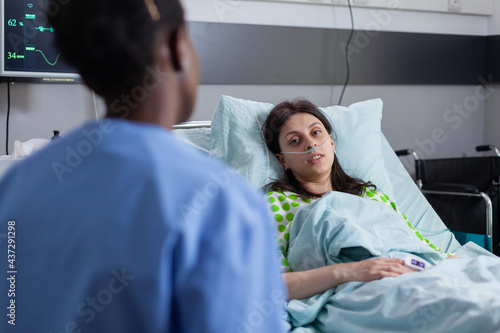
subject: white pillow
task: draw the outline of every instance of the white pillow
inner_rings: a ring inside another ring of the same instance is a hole
[[[283,176],[283,168],[274,154],[268,150],[262,137],[261,128],[274,104],[255,102],[222,95],[213,116],[211,132],[212,136],[210,155],[220,158],[237,171],[257,188],[261,188],[268,183]],[[338,106],[333,106],[326,108],[320,108],[330,120],[335,133],[333,134],[336,150],[336,157],[346,173],[353,177],[372,182],[383,192],[392,197],[393,191],[387,170],[384,161],[381,142],[382,136],[381,125],[383,102],[379,99],[375,99],[352,104],[348,107]]]

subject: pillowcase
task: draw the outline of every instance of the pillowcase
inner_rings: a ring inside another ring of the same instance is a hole
[[[327,108],[320,108],[326,115],[329,119],[333,127],[336,156],[340,164],[346,173],[352,177],[360,178],[365,181],[370,181],[376,185],[378,189],[386,194],[392,199],[394,195],[391,180],[385,164],[382,143],[382,136],[381,127],[383,104],[382,99],[373,99],[352,104],[348,107],[338,106],[331,106]]]
[[[222,95],[212,118],[211,127],[211,141],[210,156],[215,156],[222,159],[257,188],[261,188],[274,179],[278,179],[284,176],[283,168],[274,154],[268,150],[262,137],[261,128],[274,105],[267,103],[255,102]]]
[[[276,156],[268,150],[262,137],[261,128],[274,104],[255,102],[222,95],[212,118],[211,131],[212,138],[210,154],[223,160],[251,183],[255,188],[261,188],[273,180],[283,177],[284,171]],[[320,109],[331,122],[334,130],[333,138],[335,143],[336,157],[346,173],[353,177],[372,182],[383,192],[392,197],[393,190],[383,157],[381,124],[383,103],[380,98],[352,104],[348,107],[334,106]]]

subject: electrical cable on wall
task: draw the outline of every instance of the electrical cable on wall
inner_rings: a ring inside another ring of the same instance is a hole
[[[93,98],[94,108],[96,121],[98,121],[99,120],[98,113],[97,103],[95,93],[92,89],[92,94]]]
[[[6,127],[6,147],[5,145],[6,151],[6,155],[9,155],[8,145],[9,143],[9,128],[10,108],[10,103],[11,105],[10,98],[10,81],[8,77],[7,80],[7,108]]]
[[[2,84],[5,78],[6,77],[0,77],[0,84]]]
[[[338,105],[341,105],[344,93],[349,81],[350,77],[350,69],[349,58],[348,54],[349,48],[352,38],[354,31],[354,22],[352,9],[350,0],[347,0],[348,5],[350,13],[351,23],[351,29],[346,45],[345,49],[346,67],[347,71],[346,78],[339,100]]]

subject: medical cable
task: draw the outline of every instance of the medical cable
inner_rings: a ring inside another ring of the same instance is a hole
[[[9,78],[7,78],[7,107],[6,126],[6,147],[5,145],[6,151],[6,155],[9,155],[8,145],[9,141],[9,131],[10,107],[11,103],[10,82]]]
[[[436,231],[429,230],[423,229],[418,229],[416,226],[415,229],[421,233],[428,233],[424,235],[421,235],[425,237],[439,234],[444,232],[449,231],[451,232],[452,231],[448,228]],[[448,251],[448,250],[451,245],[453,238],[452,236],[451,236],[447,246],[446,247],[446,251]]]
[[[436,235],[447,231],[451,231],[449,228],[436,231],[414,228],[421,233],[425,233],[429,235]],[[426,236],[428,235],[423,235]]]
[[[195,144],[191,142],[182,140],[185,143],[191,146],[208,154],[210,154],[210,151],[201,147],[200,147]]]
[[[279,152],[282,154],[304,154],[311,153],[321,148],[325,145],[328,140],[328,138],[326,138],[324,142],[319,146],[314,147],[307,150],[308,151],[300,152]]]
[[[93,100],[94,106],[95,115],[96,117],[96,121],[98,121],[99,120],[98,115],[98,111],[96,99],[95,93],[92,89]]]
[[[347,71],[346,78],[339,100],[338,105],[341,105],[342,103],[343,96],[347,86],[350,79],[350,72],[349,55],[348,53],[350,44],[351,42],[354,31],[354,22],[352,9],[350,0],[347,0],[350,13],[351,23],[351,29],[348,40],[347,41],[345,49],[346,67]]]

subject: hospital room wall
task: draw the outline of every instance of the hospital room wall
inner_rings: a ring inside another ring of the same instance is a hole
[[[477,86],[362,86],[354,85],[347,88],[342,104],[346,105],[371,98],[381,98],[384,103],[382,130],[394,149],[412,148],[419,152],[422,157],[429,158],[464,156],[475,156],[474,147],[483,143],[484,116],[484,101],[476,97]],[[271,103],[278,103],[283,100],[298,97],[308,98],[319,106],[337,105],[343,86],[259,86],[237,85],[202,85],[199,90],[199,97],[193,119],[199,120],[208,119],[211,115],[220,95],[224,94],[242,98]],[[457,106],[462,109],[461,113],[456,112]],[[500,145],[500,136],[496,143]]]
[[[366,86],[352,85],[347,88],[343,103],[345,105],[361,100],[380,97],[384,102],[383,131],[394,149],[412,148],[420,152],[423,157],[430,158],[462,156],[475,156],[474,146],[484,143],[485,117],[485,106],[494,103],[482,97],[480,88],[475,86],[443,85],[400,85],[396,86],[378,85]],[[347,7],[335,7],[318,4],[283,3],[268,1],[210,1],[184,0],[188,18],[194,21],[322,28],[347,29],[351,27],[349,11]],[[384,31],[486,36],[489,29],[500,32],[500,0],[496,0],[496,11],[492,17],[423,12],[361,8],[357,7],[353,8],[355,28],[363,30],[373,28]],[[317,104],[323,106],[337,104],[342,86],[259,86],[229,85],[215,86],[207,85],[200,87],[200,96],[194,118],[202,120],[216,103],[219,95],[224,94],[261,101],[276,103],[283,99],[299,96],[307,97]],[[500,137],[495,143],[500,146]]]
[[[492,85],[488,87],[492,90],[492,96],[485,103],[485,119],[484,140],[485,144],[493,144],[500,148],[500,85]]]
[[[474,97],[478,88],[474,86],[348,86],[342,104],[347,105],[355,102],[372,98],[382,98],[384,105],[382,129],[394,149],[409,148],[417,149],[424,157],[474,156],[474,146],[485,142],[500,145],[500,137],[495,130],[491,128],[492,137],[485,136],[483,142],[483,129],[487,132],[494,122],[500,123],[500,118],[485,122],[485,105],[500,105],[500,93],[485,102]],[[11,105],[9,150],[12,151],[14,140],[25,141],[32,138],[50,138],[53,130],[60,130],[63,136],[70,130],[86,121],[95,118],[92,94],[83,85],[48,85],[23,83],[11,86]],[[284,99],[304,96],[320,106],[327,106],[337,104],[342,86],[296,86],[202,85],[199,89],[197,105],[192,120],[207,120],[211,118],[219,97],[223,94],[265,102],[277,103]],[[0,115],[3,125],[6,115],[6,83],[0,85]],[[0,155],[4,154],[5,139],[5,126],[0,126]],[[98,116],[103,117],[104,108],[102,101],[98,98]],[[461,105],[464,111],[464,116],[454,111],[455,105]]]
[[[488,27],[487,28],[488,35],[500,35],[500,0],[495,0],[494,5],[494,10],[493,15],[489,16],[487,20]]]
[[[496,144],[500,149],[500,85],[491,85],[489,88],[494,90],[490,98],[485,101],[485,118],[484,141],[487,144]],[[495,8],[494,15],[488,18],[488,35],[500,35],[500,0],[495,0]]]
[[[484,142],[500,145],[500,137],[494,137],[494,128],[500,128],[500,119],[493,118],[495,107],[500,101],[498,91],[485,101],[476,97],[478,87],[474,86],[387,86],[383,85],[369,86],[352,85],[347,88],[343,104],[379,97],[384,101],[384,116],[382,128],[393,148],[412,148],[418,150],[426,157],[440,157],[474,155],[473,147]],[[10,127],[10,152],[16,139],[23,141],[33,138],[50,138],[54,129],[60,130],[63,135],[85,121],[95,118],[92,96],[88,89],[78,84],[68,85],[34,84],[22,83],[11,86],[12,100]],[[333,8],[313,4],[301,5],[296,4],[234,1],[225,2],[234,8],[219,17],[214,9],[214,4],[222,1],[209,1],[185,0],[189,20],[214,22],[310,26],[318,26],[344,29],[349,27],[347,8]],[[261,101],[276,103],[284,99],[299,96],[306,97],[322,107],[337,103],[342,86],[281,85],[275,86],[237,85],[201,85],[199,91],[199,97],[192,120],[205,120],[210,119],[219,97],[224,94]],[[380,29],[385,30],[430,33],[486,35],[491,21],[484,17],[428,13],[403,12],[392,15]],[[381,15],[379,10],[367,10],[355,9],[356,27],[364,28],[369,22],[374,22],[376,15]],[[0,124],[5,124],[6,110],[6,83],[1,83],[0,88]],[[0,126],[0,155],[4,153],[5,139],[5,126]],[[470,104],[468,111],[459,113],[453,109],[455,105],[463,106],[466,102]],[[102,116],[104,108],[100,99],[97,105]]]
[[[12,153],[15,140],[24,141],[34,138],[50,139],[53,134],[53,130],[59,130],[63,135],[86,121],[95,118],[92,94],[85,86],[78,84],[46,84],[16,83],[10,85],[11,105],[9,125],[9,153]],[[5,154],[6,121],[7,109],[7,84],[5,80],[0,86],[0,155]]]

